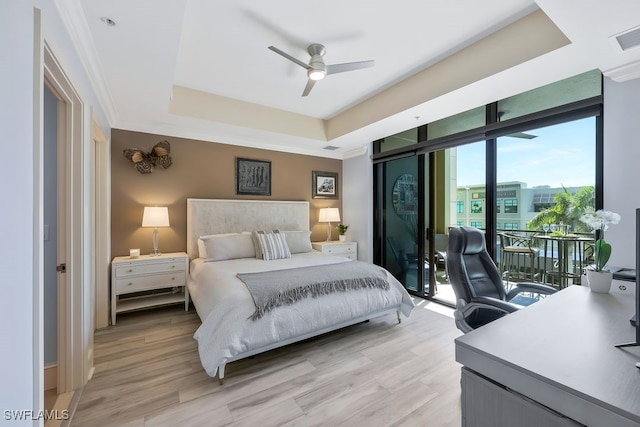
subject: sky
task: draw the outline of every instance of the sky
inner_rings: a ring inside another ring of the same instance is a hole
[[[528,188],[546,185],[553,187],[571,187],[595,185],[595,117],[583,119],[528,131],[526,133],[538,136],[533,139],[525,139],[510,137],[502,137],[498,139],[497,182],[521,181],[526,183]],[[457,147],[458,169],[457,186],[477,185],[485,183],[485,141]]]

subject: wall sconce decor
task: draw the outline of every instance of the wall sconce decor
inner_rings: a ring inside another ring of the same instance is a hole
[[[150,152],[146,153],[142,150],[137,148],[132,148],[123,150],[124,156],[133,163],[137,171],[143,174],[150,174],[155,166],[160,166],[165,169],[169,168],[172,164],[172,159],[170,155],[170,145],[168,141],[164,140],[154,145]]]

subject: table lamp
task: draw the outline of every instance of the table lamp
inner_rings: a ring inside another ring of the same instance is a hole
[[[338,208],[321,208],[319,212],[319,222],[327,222],[327,241],[331,241],[331,222],[340,222],[340,216]]]
[[[142,222],[142,227],[154,227],[153,238],[153,252],[150,256],[157,256],[161,254],[158,249],[158,227],[170,227],[168,212],[168,207],[144,207],[144,210]]]

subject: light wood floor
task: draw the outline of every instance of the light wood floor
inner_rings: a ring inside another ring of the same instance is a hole
[[[97,332],[95,336],[95,374],[85,388],[72,421],[71,426],[336,426],[460,426],[460,365],[454,361],[454,338],[460,335],[451,317],[431,311],[434,307],[449,315],[451,310],[417,299],[418,306],[409,318],[398,324],[395,316],[388,316],[227,365],[225,383],[222,387],[202,370],[193,334],[200,322],[195,311],[185,312],[178,306],[120,315],[116,325]]]

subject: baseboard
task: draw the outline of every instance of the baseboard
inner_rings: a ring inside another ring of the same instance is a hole
[[[57,363],[52,363],[44,367],[44,390],[46,391],[57,387]]]

